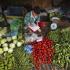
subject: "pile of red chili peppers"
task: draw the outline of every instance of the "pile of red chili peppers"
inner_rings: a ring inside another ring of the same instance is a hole
[[[53,55],[54,53],[54,48],[52,47],[53,45],[53,41],[48,39],[49,38],[45,38],[41,41],[32,43],[33,47],[33,51],[32,54],[34,63],[36,70],[40,70],[40,66],[43,64],[51,64]]]

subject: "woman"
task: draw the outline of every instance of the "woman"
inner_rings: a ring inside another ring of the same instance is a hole
[[[41,13],[41,9],[38,7],[34,7],[36,8],[32,9],[32,11],[28,12],[25,17],[24,20],[24,24],[26,25],[33,24],[40,20],[40,18],[39,14]]]

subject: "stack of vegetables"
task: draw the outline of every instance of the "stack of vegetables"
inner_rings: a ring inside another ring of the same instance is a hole
[[[32,62],[28,59],[32,59],[30,57],[30,55],[26,54],[24,50],[23,49],[24,40],[20,29],[19,33],[18,31],[18,35],[8,36],[7,37],[5,36],[7,33],[7,29],[5,26],[4,28],[0,27],[0,70],[30,70],[31,66],[32,68],[32,63],[29,62]],[[15,19],[12,25],[11,23],[11,29],[13,29],[13,26],[16,27],[18,26],[19,28],[21,26],[20,22],[22,21],[20,19],[16,19],[16,21]],[[16,23],[15,25],[13,24]]]
[[[54,40],[55,43],[54,44],[55,52],[53,60],[53,63],[54,65],[60,67],[58,68],[63,68],[69,64],[70,62],[70,51],[69,53],[70,49],[70,27],[60,30],[52,31],[49,33],[49,39],[50,37],[53,41]]]
[[[32,56],[29,54],[28,54],[25,52],[23,46],[24,48],[24,40],[22,34],[19,33],[17,36],[7,37],[2,37],[2,35],[3,35],[7,32],[5,31],[6,29],[5,27],[4,30],[2,29],[3,30],[2,32],[0,27],[0,70],[31,70],[32,66],[33,66],[32,61]],[[62,68],[68,64],[70,63],[70,26],[69,28],[61,29],[63,30],[58,29],[54,31],[50,31],[48,35],[48,37],[54,41],[54,46],[53,47],[55,48],[55,52],[53,57],[53,61],[52,64],[54,64],[54,65],[59,67]],[[13,28],[13,26],[10,27]],[[21,33],[21,30],[20,31]]]

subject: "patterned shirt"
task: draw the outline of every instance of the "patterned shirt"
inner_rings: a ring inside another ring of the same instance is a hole
[[[35,21],[39,21],[40,20],[40,16],[37,16],[33,17],[32,12],[32,11],[28,13],[27,13],[24,19],[24,24],[26,25],[35,23]]]

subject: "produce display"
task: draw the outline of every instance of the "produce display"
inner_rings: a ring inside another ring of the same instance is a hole
[[[45,38],[45,39],[42,40],[44,41],[37,42],[32,44],[33,46],[33,54],[32,52],[33,60],[34,64],[37,70],[40,70],[41,65],[44,64],[51,64],[52,63],[52,59],[54,52],[54,48],[52,47],[53,43],[53,41],[48,39],[49,38]]]
[[[55,53],[53,59],[53,63],[54,65],[60,67],[58,68],[63,68],[68,64],[70,63],[70,51],[69,53],[70,49],[70,27],[60,30],[53,31],[52,30],[50,35],[49,33],[50,38],[55,41],[55,43],[53,47],[55,48]],[[55,32],[57,31],[57,33]],[[55,37],[55,35],[56,35],[56,36]]]
[[[32,45],[27,45],[27,44],[24,38],[23,30],[20,30],[23,28],[20,28],[21,24],[20,25],[21,21],[18,19],[17,19],[18,21],[15,20],[13,23],[12,25],[11,23],[11,29],[13,29],[13,26],[18,27],[18,34],[13,36],[6,37],[5,35],[7,34],[7,29],[5,26],[4,28],[0,27],[0,70],[31,70],[34,66],[35,63],[36,67],[40,66],[37,64],[45,63],[46,59],[45,55],[47,55],[48,60],[47,61],[46,63],[50,64],[50,63],[55,66],[60,68],[64,68],[67,64],[70,64],[70,27],[69,27],[62,29],[58,28],[56,24],[55,25],[51,25],[51,30],[48,34],[47,37],[48,35],[48,39],[45,39],[41,42],[35,43],[37,42],[31,43],[30,44]],[[43,55],[43,52],[44,52],[48,53],[48,55],[46,54]],[[43,61],[39,63],[38,59],[39,61],[39,59]],[[34,59],[37,62],[33,63]],[[52,44],[53,46],[50,49],[50,47]],[[14,23],[18,23],[14,25],[13,25]],[[45,46],[46,43],[48,47]],[[38,50],[40,50],[42,51],[38,52]],[[42,56],[43,57],[38,57],[38,56]],[[47,52],[51,51],[50,52],[50,53]],[[15,27],[14,29],[16,30]],[[43,51],[42,50],[41,49],[43,49]],[[53,59],[52,57],[53,55]],[[34,47],[35,46],[37,47]],[[41,59],[42,58],[44,59]]]

